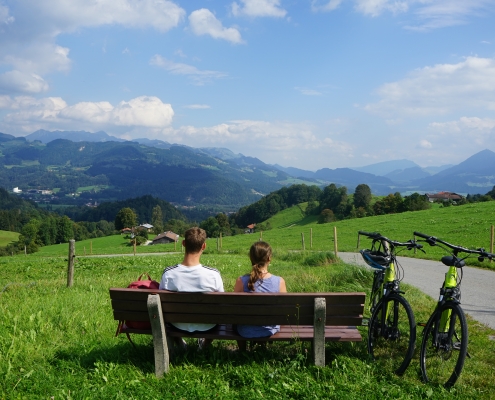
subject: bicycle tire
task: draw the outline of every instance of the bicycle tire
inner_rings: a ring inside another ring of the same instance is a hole
[[[411,307],[405,298],[398,294],[392,294],[382,298],[375,308],[368,325],[368,352],[376,362],[383,364],[385,368],[393,370],[397,375],[401,375],[405,372],[411,361],[414,353],[416,337],[416,327],[415,318]],[[387,308],[389,309],[388,316],[382,318],[382,314]]]
[[[443,385],[447,388],[452,387],[459,377],[463,368],[467,352],[468,338],[468,331],[466,319],[463,311],[459,304],[451,302],[447,302],[434,312],[430,318],[423,332],[420,354],[420,364],[423,381]],[[438,322],[442,313],[450,311],[449,327],[449,332],[445,333],[437,333],[438,340],[436,345],[434,344],[435,326]]]

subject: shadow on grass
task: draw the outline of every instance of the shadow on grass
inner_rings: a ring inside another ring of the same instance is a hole
[[[199,368],[209,368],[213,365],[223,365],[228,364],[233,367],[252,364],[253,362],[257,364],[287,363],[296,364],[300,367],[309,367],[313,365],[311,346],[311,342],[273,342],[266,345],[256,345],[249,347],[247,351],[239,351],[235,342],[229,341],[216,341],[207,349],[198,350],[195,340],[187,339],[188,346],[186,350],[175,348],[171,351],[171,365],[179,368],[191,364]],[[125,365],[131,365],[145,373],[154,374],[154,354],[151,340],[147,342],[143,340],[134,347],[128,341],[123,341],[113,344],[102,344],[88,351],[84,351],[81,347],[76,347],[58,351],[50,364],[57,367],[83,369],[89,372],[93,371],[97,363],[101,362]],[[326,344],[326,365],[331,366],[333,360],[340,356],[353,357],[365,360],[367,356],[365,348],[361,343],[333,343]]]

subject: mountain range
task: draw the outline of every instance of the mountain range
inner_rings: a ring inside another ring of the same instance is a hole
[[[356,168],[324,168],[313,171],[267,164],[256,158],[234,153],[227,148],[197,148],[144,138],[128,141],[111,136],[104,132],[91,133],[83,131],[51,131],[39,130],[25,137],[17,137],[0,133],[0,185],[10,190],[16,186],[23,190],[45,188],[61,188],[68,193],[82,187],[91,187],[91,199],[99,201],[112,201],[149,194],[183,206],[217,206],[234,210],[238,207],[254,202],[262,196],[293,183],[315,184],[323,187],[331,183],[346,186],[351,194],[357,185],[364,183],[371,187],[373,194],[384,195],[391,193],[449,191],[464,194],[486,193],[495,185],[495,152],[484,150],[457,164],[423,168],[409,160],[393,160]]]

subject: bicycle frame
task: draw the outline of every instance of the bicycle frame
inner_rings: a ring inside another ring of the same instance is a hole
[[[460,304],[460,288],[457,281],[458,275],[456,266],[450,266],[448,271],[445,275],[445,279],[441,290],[440,291],[440,295],[438,303],[438,308],[446,301],[453,301]],[[451,310],[447,310],[443,312],[438,325],[438,330],[441,332],[448,332],[450,327],[446,325],[450,322]]]

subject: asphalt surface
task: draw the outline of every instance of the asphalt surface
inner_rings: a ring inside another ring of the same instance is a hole
[[[463,267],[463,277],[461,285],[461,305],[464,312],[484,324],[495,330],[495,273],[494,271],[468,267]],[[434,261],[401,257],[397,257],[398,261],[404,270],[404,277],[403,282],[414,286],[435,299],[439,298],[439,291],[448,268],[439,261]],[[341,260],[347,263],[367,266],[359,253],[340,253],[339,251],[338,255]]]

